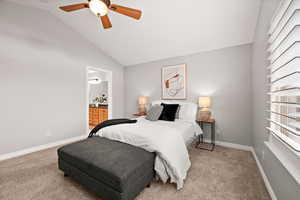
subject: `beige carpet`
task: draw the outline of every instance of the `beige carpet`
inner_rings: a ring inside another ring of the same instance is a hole
[[[159,182],[154,182],[150,188],[146,188],[137,198],[137,200],[271,200],[263,183],[254,159],[251,153],[217,146],[214,152],[210,152],[193,148],[190,151],[192,166],[183,190],[177,192],[174,185],[167,184],[165,185]],[[84,200],[101,199],[81,186],[69,178],[64,178],[62,172],[57,169],[57,161],[56,148],[30,154],[25,156],[0,162],[0,200]]]

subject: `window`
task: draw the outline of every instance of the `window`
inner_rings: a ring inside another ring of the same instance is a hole
[[[269,32],[269,46],[268,50],[270,54],[269,58],[270,64],[268,67],[269,94],[269,125],[268,129],[272,137],[283,143],[296,154],[299,155],[300,151],[300,0],[283,0],[276,12],[272,20]]]

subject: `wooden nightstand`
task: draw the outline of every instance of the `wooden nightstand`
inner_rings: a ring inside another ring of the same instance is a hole
[[[137,114],[133,114],[133,116],[137,117],[146,116],[148,114],[146,113],[135,113]]]
[[[204,134],[203,134],[199,136],[199,140],[196,145],[196,148],[212,151],[214,150],[215,144],[215,119],[202,119],[200,118],[196,120],[200,127],[204,130],[204,124],[209,124],[211,127],[211,143],[209,144],[204,142]],[[208,145],[210,146],[209,148],[203,147],[204,145]],[[201,146],[202,144],[202,148]]]

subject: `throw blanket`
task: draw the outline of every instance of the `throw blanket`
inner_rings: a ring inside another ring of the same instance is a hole
[[[129,123],[136,123],[137,121],[138,120],[122,119],[114,119],[110,120],[107,120],[97,125],[97,126],[93,128],[89,134],[88,138],[93,137],[97,132],[103,128],[114,125]]]
[[[182,188],[185,179],[188,171],[191,165],[187,149],[182,136],[181,133],[174,128],[166,126],[160,124],[152,123],[144,119],[139,119],[138,123],[132,124],[121,124],[117,126],[110,126],[100,130],[98,135],[109,139],[118,141],[142,148],[150,152],[156,152],[155,166],[155,170],[160,179],[165,183],[166,183],[169,179],[171,183],[176,183],[178,190]]]

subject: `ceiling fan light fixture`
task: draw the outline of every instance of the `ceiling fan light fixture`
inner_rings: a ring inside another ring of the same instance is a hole
[[[94,84],[98,84],[102,82],[103,81],[99,78],[97,77],[93,77],[88,79],[88,83],[94,85]]]
[[[141,18],[142,13],[143,12],[139,10],[126,7],[115,4],[111,4],[111,0],[87,0],[87,2],[85,3],[80,3],[64,6],[60,6],[59,8],[64,11],[66,12],[70,12],[79,10],[89,8],[92,13],[94,13],[101,22],[104,29],[108,29],[112,27],[112,25],[109,18],[108,13],[109,10],[135,19],[138,20]]]
[[[103,16],[107,15],[108,11],[108,7],[107,6],[103,1],[99,0],[93,0],[89,1],[89,7],[92,12],[97,16]]]

